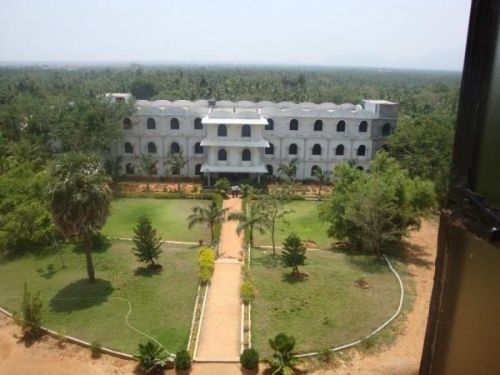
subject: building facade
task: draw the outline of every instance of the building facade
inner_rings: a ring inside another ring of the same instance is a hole
[[[396,127],[399,108],[398,104],[381,100],[364,100],[363,105],[324,103],[320,104],[283,102],[277,103],[265,101],[257,102],[241,101],[237,102],[200,100],[196,101],[179,100],[172,102],[165,100],[148,101],[137,100],[135,114],[123,120],[124,139],[117,151],[122,158],[122,174],[127,175],[139,174],[139,161],[141,154],[150,154],[156,163],[154,174],[165,177],[172,174],[167,163],[170,154],[182,151],[188,162],[180,174],[192,177],[203,175],[213,179],[221,176],[258,179],[263,175],[276,175],[280,164],[289,162],[293,159],[298,158],[297,179],[312,179],[314,169],[318,167],[331,172],[337,164],[343,161],[350,161],[361,169],[367,169],[370,161],[377,150],[385,145],[388,137]],[[111,94],[115,99],[128,98],[127,94]]]

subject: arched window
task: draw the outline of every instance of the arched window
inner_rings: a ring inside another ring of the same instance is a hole
[[[226,137],[227,135],[227,126],[223,124],[220,124],[218,127],[217,132],[217,136],[222,137]]]
[[[246,149],[245,148],[242,152],[242,161],[251,161],[251,154],[250,150]]]
[[[273,166],[271,165],[266,165],[267,173],[269,175],[273,175]]]
[[[361,166],[357,166],[356,169],[362,171],[365,169]]]
[[[274,144],[270,143],[269,147],[265,149],[265,154],[268,155],[273,155],[274,153]]]
[[[200,142],[196,142],[198,143],[195,143],[194,150],[195,154],[202,154],[204,152],[203,147],[204,146],[201,146]]]
[[[251,127],[248,125],[243,125],[241,132],[241,136],[244,137],[251,137]]]
[[[339,132],[345,132],[345,125],[346,125],[344,120],[340,120],[337,124],[337,128],[336,131]]]
[[[148,153],[153,154],[155,154],[157,152],[157,148],[155,144],[156,143],[150,142],[149,142],[147,146],[148,152]]]
[[[150,174],[153,175],[157,175],[158,173],[157,163],[159,162],[155,161],[154,164],[151,165],[150,170]]]
[[[319,119],[314,122],[314,131],[322,131],[323,129],[323,121]]]
[[[170,120],[170,129],[173,130],[178,130],[179,128],[179,120],[175,117]]]
[[[289,150],[289,155],[297,155],[298,151],[298,148],[296,144],[295,143],[291,143],[293,144],[290,144],[288,152]]]
[[[365,156],[366,152],[366,146],[362,145],[360,145],[357,150],[357,155],[360,156]]]
[[[311,176],[315,176],[315,172],[318,170],[322,170],[321,169],[318,165],[314,165],[313,167],[312,165],[311,172]]]
[[[147,121],[147,129],[153,130],[151,129],[156,129],[156,123],[154,119],[152,118],[148,118]]]
[[[131,118],[124,118],[123,121],[123,129],[132,129],[132,123],[130,119]]]
[[[227,153],[225,149],[220,149],[218,152],[218,160],[221,161],[226,161],[227,159]]]
[[[391,133],[391,125],[388,123],[387,123],[383,125],[382,130],[382,136],[389,136]]]
[[[124,145],[124,149],[125,153],[132,153],[134,152],[133,147],[133,145],[131,143],[127,142]]]
[[[380,149],[386,152],[389,152],[389,145],[387,144],[385,144],[381,146]]]
[[[341,144],[337,146],[335,150],[335,155],[340,156],[344,155],[345,147]]]
[[[289,124],[289,130],[296,131],[298,130],[299,124],[298,120],[296,119],[292,119]]]
[[[201,118],[196,118],[194,121],[194,129],[199,130],[203,129],[203,126]]]
[[[322,151],[321,145],[319,144],[315,144],[312,149],[312,155],[321,155]]]
[[[126,174],[134,174],[134,165],[131,163],[127,163],[125,167]]]
[[[359,130],[360,134],[362,132],[367,132],[368,128],[368,124],[367,121],[361,121],[361,123],[359,125]]]
[[[195,167],[195,175],[201,175],[201,166],[203,165],[199,164],[196,164]]]
[[[265,125],[265,130],[273,130],[274,128],[274,123],[273,119],[269,118],[270,119],[267,119],[268,124]]]
[[[180,175],[180,169],[176,166],[172,166],[170,170],[172,175]]]
[[[170,150],[172,154],[179,153],[180,151],[180,147],[178,143],[174,142],[171,145]]]

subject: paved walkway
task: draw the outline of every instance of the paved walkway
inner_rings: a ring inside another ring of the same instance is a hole
[[[200,336],[195,361],[238,361],[240,352],[241,306],[239,291],[241,281],[242,237],[236,234],[237,221],[226,221],[222,226],[221,236],[219,248],[219,258],[216,262],[205,309],[204,319],[202,323]],[[241,211],[241,198],[232,198],[224,201],[223,207],[235,211]]]

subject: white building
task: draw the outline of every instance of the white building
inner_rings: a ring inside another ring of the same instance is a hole
[[[132,116],[123,120],[124,140],[118,151],[122,158],[123,175],[133,175],[138,172],[139,158],[142,153],[151,154],[156,162],[156,173],[160,176],[170,175],[166,162],[170,154],[182,150],[189,161],[181,175],[194,177],[203,174],[210,177],[221,177],[260,178],[262,174],[276,175],[279,164],[286,163],[295,158],[299,159],[297,179],[311,179],[314,168],[320,167],[329,172],[341,161],[350,161],[360,168],[366,169],[369,162],[377,150],[385,145],[387,137],[395,130],[399,108],[398,104],[382,100],[364,100],[363,105],[324,103],[320,104],[283,102],[277,103],[265,101],[257,102],[241,101],[237,102],[200,100],[196,101],[179,100],[172,102],[165,100],[150,101],[138,100],[136,104],[137,110]]]

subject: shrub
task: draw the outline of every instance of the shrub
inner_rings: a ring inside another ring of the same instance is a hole
[[[226,196],[228,194],[231,189],[231,185],[230,181],[226,178],[221,178],[214,184],[215,188],[222,196]]]
[[[240,356],[240,362],[243,368],[249,370],[255,370],[258,368],[259,362],[259,355],[257,351],[253,348],[249,348],[244,350]]]
[[[21,327],[25,339],[32,340],[38,338],[42,332],[41,327],[43,302],[40,296],[40,291],[33,295],[32,295],[28,288],[27,283],[25,283],[24,286],[22,306],[21,314],[16,316],[16,321]]]
[[[165,360],[166,356],[164,352],[164,349],[154,342],[150,341],[144,344],[140,343],[138,347],[139,354],[135,356],[135,357],[146,374],[150,373],[157,368],[165,365]]]
[[[199,250],[198,258],[199,268],[199,274],[200,282],[207,283],[211,278],[214,269],[215,261],[215,253],[210,247],[204,247]]]
[[[181,350],[176,353],[175,362],[175,369],[178,370],[189,370],[191,367],[191,357],[189,353],[186,349],[182,349],[184,350]]]
[[[279,333],[274,339],[269,339],[269,343],[271,347],[274,351],[273,355],[268,361],[274,374],[293,374],[292,366],[297,363],[297,359],[293,357],[292,352],[295,346],[296,342],[295,338],[293,336],[289,336],[283,333]]]
[[[102,355],[101,354],[102,347],[100,343],[96,341],[93,341],[91,344],[90,349],[92,358],[98,358]]]
[[[246,281],[241,284],[240,289],[240,296],[242,300],[245,304],[247,304],[251,302],[255,299],[255,288],[251,282],[250,281]]]

